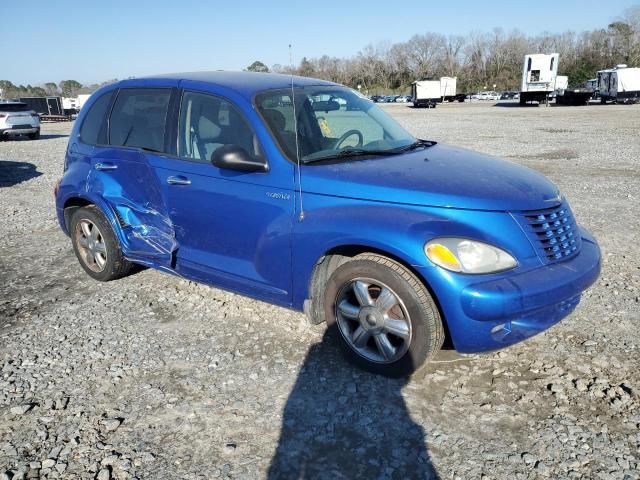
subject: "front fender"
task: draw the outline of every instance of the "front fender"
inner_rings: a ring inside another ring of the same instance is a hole
[[[425,257],[424,244],[431,239],[441,236],[457,236],[475,239],[499,246],[513,255],[520,263],[518,269],[526,270],[540,265],[534,250],[515,221],[506,212],[477,211],[376,202],[312,194],[304,194],[305,219],[294,225],[292,241],[293,263],[293,308],[301,309],[305,300],[309,295],[309,286],[315,264],[328,252],[342,246],[356,246],[384,253],[400,260],[418,272],[424,282],[431,287],[431,275],[440,275],[439,270]],[[440,292],[434,291],[438,298]]]

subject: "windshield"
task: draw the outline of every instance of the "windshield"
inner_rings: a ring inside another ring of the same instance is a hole
[[[336,158],[346,159],[351,157],[350,153],[356,153],[360,155],[375,155],[390,154],[418,141],[375,104],[358,93],[345,87],[335,86],[295,87],[294,92],[297,123],[298,143],[297,148],[294,121],[294,109],[291,89],[267,91],[256,95],[256,105],[269,127],[278,143],[290,160],[297,161],[296,148],[299,150],[301,163]]]

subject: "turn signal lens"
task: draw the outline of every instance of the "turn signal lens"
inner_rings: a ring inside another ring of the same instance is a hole
[[[426,255],[432,262],[446,269],[458,272],[462,271],[460,264],[451,250],[442,244],[436,243],[429,243],[426,247]]]
[[[431,240],[425,246],[425,255],[435,264],[450,271],[474,274],[493,273],[510,269],[518,265],[516,260],[509,254],[503,250],[485,243],[469,239],[449,237]]]

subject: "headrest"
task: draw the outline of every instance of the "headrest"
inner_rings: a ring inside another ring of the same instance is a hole
[[[270,124],[276,131],[281,132],[285,130],[286,122],[285,116],[279,111],[275,109],[264,109],[263,112],[264,115],[267,119]]]

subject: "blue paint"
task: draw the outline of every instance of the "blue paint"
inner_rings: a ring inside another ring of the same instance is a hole
[[[128,80],[104,88],[92,97],[79,116],[71,135],[65,161],[65,170],[56,199],[58,218],[65,233],[64,207],[79,199],[98,205],[110,221],[127,259],[293,309],[302,310],[315,264],[329,251],[343,246],[382,252],[410,266],[434,295],[456,348],[463,353],[498,349],[529,337],[560,321],[575,309],[581,293],[595,281],[600,271],[600,251],[591,234],[576,225],[557,188],[540,174],[517,165],[458,148],[441,145],[393,156],[314,164],[302,166],[302,185],[305,219],[299,222],[299,196],[295,164],[285,157],[254,106],[253,97],[263,90],[289,88],[291,76],[220,72]],[[79,138],[79,129],[93,102],[105,91],[144,86],[173,88],[177,94],[184,89],[212,94],[229,100],[253,128],[269,166],[268,172],[241,173],[178,158],[175,154],[175,138],[169,138],[169,154],[105,145],[85,145]],[[453,273],[432,264],[425,256],[424,243],[439,236],[470,238],[492,244],[511,254],[519,263],[514,269],[498,273],[478,275]],[[537,230],[554,228],[556,210],[567,216],[566,230],[554,236],[551,257],[537,238]],[[295,86],[334,85],[323,81],[295,77]],[[187,177],[192,183],[185,187],[166,184],[169,176]],[[97,162],[118,165],[116,171],[97,171]],[[542,225],[526,223],[541,216]],[[577,241],[569,245],[569,232]]]

